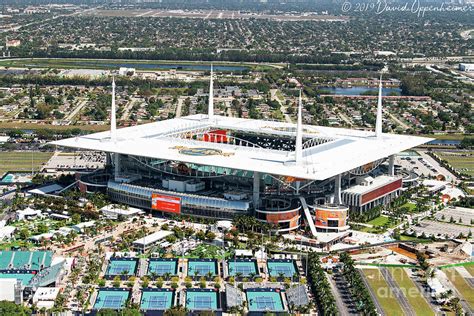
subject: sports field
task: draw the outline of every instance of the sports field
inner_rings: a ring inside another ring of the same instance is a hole
[[[455,268],[449,268],[447,269],[443,269],[444,272],[451,282],[456,288],[471,307],[472,308],[474,308],[474,292],[470,286],[466,281],[461,275],[459,272],[457,272]]]
[[[23,171],[28,172],[35,171],[39,171],[44,163],[46,163],[51,157],[53,153],[51,152],[21,152],[16,151],[12,152],[0,152],[0,176],[3,176],[4,173],[8,171]]]
[[[467,174],[474,177],[474,151],[459,151],[455,152],[435,152],[442,160],[446,160],[456,171]]]
[[[414,283],[403,268],[389,268],[389,271],[401,290],[402,290],[413,310],[415,311],[416,315],[424,315],[428,316],[435,315],[427,302]]]
[[[20,58],[16,59],[0,60],[0,66],[4,67],[25,68],[47,68],[70,69],[114,69],[122,67],[134,68],[141,71],[160,71],[179,68],[180,69],[190,71],[206,71],[210,69],[211,62],[189,61],[146,60],[109,59],[89,59],[67,58]],[[230,62],[213,62],[214,70],[221,72],[228,72],[243,71],[251,69],[254,70],[271,70],[275,66],[267,64]]]
[[[361,269],[367,279],[373,293],[375,294],[380,305],[386,315],[396,316],[399,315],[403,315],[403,311],[401,307],[381,273],[378,269]]]

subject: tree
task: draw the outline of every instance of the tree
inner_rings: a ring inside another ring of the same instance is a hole
[[[12,302],[6,301],[0,301],[0,316],[8,316],[12,315],[19,316],[24,316],[31,315],[32,311],[28,308],[27,308],[22,305],[18,305]]]
[[[81,222],[81,218],[80,214],[76,213],[72,215],[71,220],[72,220],[72,224],[77,224]]]
[[[113,280],[113,286],[117,288],[120,287],[121,281],[120,277],[119,276],[115,276]]]
[[[211,241],[212,241],[216,238],[216,234],[210,231],[207,231],[205,235],[206,240]]]

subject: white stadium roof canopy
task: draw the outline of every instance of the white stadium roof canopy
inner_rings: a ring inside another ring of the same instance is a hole
[[[292,137],[296,136],[296,124],[270,121],[214,116],[210,121],[206,114],[195,115],[118,129],[114,141],[109,131],[56,141],[51,143],[60,146],[89,150],[93,150],[137,156],[243,170],[314,180],[323,180],[384,158],[430,141],[430,138],[405,135],[386,134],[376,137],[375,132],[307,125],[303,126],[303,139],[315,139],[314,145],[304,146],[302,162],[296,164],[294,151],[279,150],[257,147],[250,147],[227,143],[206,142],[177,136],[205,131],[224,130],[247,132],[263,137],[266,135]],[[214,154],[194,154],[182,149],[207,149],[214,150]]]

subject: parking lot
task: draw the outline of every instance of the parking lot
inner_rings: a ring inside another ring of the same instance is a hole
[[[445,177],[446,181],[457,181],[457,177],[443,167],[436,161],[424,151],[417,152],[413,151],[405,154],[405,152],[397,156],[395,160],[396,164],[401,166],[404,169],[413,171],[421,176],[437,176],[441,174]]]
[[[434,236],[438,237],[447,236],[451,238],[457,237],[461,232],[465,237],[473,228],[466,226],[448,223],[444,223],[431,220],[424,220],[420,222],[419,226],[413,226],[409,229],[415,231],[420,236],[423,232],[427,236]]]
[[[465,208],[457,207],[449,207],[437,213],[435,216],[437,220],[448,222],[452,219],[457,223],[461,223],[465,225],[471,225],[471,227],[474,223],[474,209]]]
[[[104,154],[95,152],[88,152],[68,153],[56,152],[49,160],[45,165],[44,169],[48,171],[56,170],[79,169],[94,169],[103,168],[105,164],[106,159]]]
[[[440,173],[435,169],[433,165],[431,164],[421,156],[397,156],[396,160],[396,164],[401,165],[403,169],[409,170],[413,170],[415,172],[419,175],[430,176],[435,176]]]

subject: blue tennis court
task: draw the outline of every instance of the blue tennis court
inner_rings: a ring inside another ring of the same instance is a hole
[[[270,276],[275,277],[280,277],[280,276],[292,278],[297,271],[296,268],[295,263],[293,260],[287,259],[289,260],[284,259],[278,260],[274,259],[276,260],[268,260],[267,263],[268,273],[269,271]]]
[[[234,276],[239,275],[244,277],[248,277],[252,275],[258,275],[257,270],[257,264],[256,260],[248,259],[239,259],[237,260],[229,260],[228,263],[228,267],[229,275]]]
[[[247,289],[246,293],[249,310],[251,312],[260,312],[265,311],[280,312],[285,311],[282,300],[279,290],[275,289]]]
[[[125,305],[130,293],[129,290],[115,289],[100,289],[97,296],[94,306],[94,309],[98,310],[101,309],[122,309]]]
[[[165,310],[171,308],[174,304],[173,305],[174,297],[174,292],[169,289],[144,289],[142,292],[140,307],[141,310]]]
[[[108,266],[106,274],[108,276],[112,276],[121,275],[130,276],[135,274],[137,263],[137,259],[133,258],[111,258],[111,259]]]
[[[162,276],[166,274],[175,275],[177,274],[177,259],[173,259],[167,260],[166,259],[158,260],[151,259],[149,263],[148,272],[149,275],[153,273],[159,276]]]
[[[218,293],[216,291],[209,289],[188,289],[186,292],[186,308],[190,310],[214,310],[218,309],[218,296],[217,298]]]
[[[189,259],[188,262],[188,276],[209,276],[209,273],[212,277],[217,275],[217,264],[216,260],[210,259]]]

